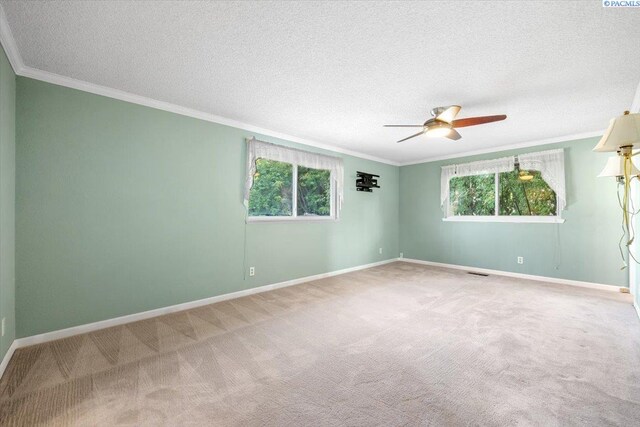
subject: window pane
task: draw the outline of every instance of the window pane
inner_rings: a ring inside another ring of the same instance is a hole
[[[298,216],[308,215],[323,216],[329,216],[331,213],[331,207],[330,200],[331,196],[330,171],[309,168],[298,166],[298,173],[297,204],[297,212]]]
[[[292,187],[293,167],[291,164],[264,159],[258,159],[256,162],[256,171],[254,178],[253,186],[250,191],[249,208],[249,216],[292,216]]]
[[[495,174],[488,174],[486,175],[481,175],[462,177],[455,177],[450,180],[450,211],[451,215],[475,216],[482,215],[495,215]]]
[[[515,171],[499,174],[500,206],[500,215],[506,215],[511,216],[516,215],[553,216],[557,215],[557,201],[555,193],[543,179],[538,171]]]

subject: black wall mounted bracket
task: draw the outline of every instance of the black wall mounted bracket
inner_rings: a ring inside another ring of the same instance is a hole
[[[357,191],[372,192],[374,188],[381,188],[377,184],[377,179],[380,176],[363,172],[357,171],[356,188]]]

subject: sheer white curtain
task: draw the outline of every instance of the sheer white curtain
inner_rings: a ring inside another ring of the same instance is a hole
[[[338,218],[343,203],[344,185],[344,173],[343,160],[340,158],[318,154],[283,146],[261,141],[252,138],[247,140],[247,175],[245,185],[244,203],[248,206],[250,191],[253,184],[253,179],[256,172],[256,160],[260,158],[299,165],[305,167],[317,169],[329,170],[333,186],[335,187],[336,193],[336,206],[335,213]]]
[[[514,156],[510,156],[496,159],[479,161],[455,165],[442,166],[441,175],[441,206],[445,212],[448,205],[449,194],[450,190],[450,179],[456,176],[466,176],[501,173],[513,171],[515,167],[515,161]]]
[[[563,210],[566,206],[565,170],[564,161],[564,149],[551,150],[539,152],[517,155],[520,168],[524,170],[533,170],[540,171],[541,175],[544,180],[554,191],[558,197],[559,205],[559,210]]]
[[[467,163],[456,165],[456,176],[467,176],[487,174],[491,174],[514,171],[515,165],[514,156],[500,158]]]
[[[563,210],[566,206],[565,168],[564,163],[564,149],[559,149],[517,155],[517,159],[520,169],[540,171],[542,178],[557,195],[559,204],[559,210]],[[473,162],[463,164],[443,166],[441,173],[441,206],[445,213],[449,202],[450,178],[457,176],[467,176],[508,172],[513,171],[515,167],[516,155],[497,159]]]
[[[443,166],[441,172],[441,196],[440,194],[441,202],[441,207],[446,213],[446,209],[447,209],[450,190],[450,182],[451,178],[455,176],[456,170],[457,165],[450,165],[446,166]]]

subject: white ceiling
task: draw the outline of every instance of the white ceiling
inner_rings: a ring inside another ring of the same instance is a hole
[[[602,130],[610,118],[630,107],[640,79],[640,8],[606,8],[598,1],[509,2],[203,2],[1,2],[24,66],[127,92],[398,163],[405,163]],[[384,123],[423,123],[432,107],[452,104],[464,106],[458,118],[479,115],[508,114],[507,121],[459,130],[462,140],[416,138],[398,145],[395,141],[416,131],[382,128]]]

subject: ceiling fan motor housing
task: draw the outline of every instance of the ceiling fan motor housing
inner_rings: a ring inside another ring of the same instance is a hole
[[[445,107],[438,107],[431,109],[430,113],[433,118],[434,116],[434,118],[441,114],[449,108],[451,107],[449,106]]]

